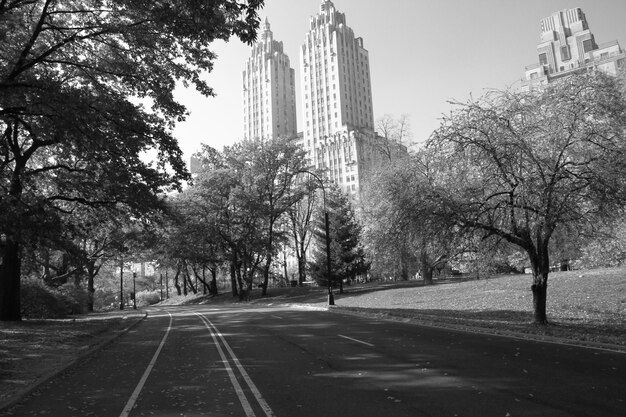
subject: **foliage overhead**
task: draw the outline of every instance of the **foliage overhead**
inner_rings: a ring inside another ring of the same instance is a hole
[[[168,1],[122,0],[16,0],[0,2],[0,227],[2,266],[0,270],[0,318],[19,319],[19,302],[14,300],[19,292],[20,248],[48,224],[62,223],[71,224],[73,215],[82,205],[100,209],[129,211],[135,218],[161,207],[160,194],[179,187],[188,177],[178,144],[171,134],[174,124],[185,119],[186,109],[172,97],[176,84],[191,85],[206,96],[214,93],[201,75],[211,70],[215,55],[210,49],[212,41],[236,36],[248,43],[254,41],[259,23],[257,12],[264,0]]]

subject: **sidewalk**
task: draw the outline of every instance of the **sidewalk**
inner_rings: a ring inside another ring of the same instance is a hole
[[[6,408],[40,384],[78,361],[111,342],[134,326],[146,317],[146,311],[129,310],[87,314],[65,319],[43,320],[25,320],[21,322],[0,322],[0,409]]]

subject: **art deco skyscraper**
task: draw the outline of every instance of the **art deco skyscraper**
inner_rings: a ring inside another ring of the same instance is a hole
[[[364,47],[363,39],[355,36],[354,32],[346,23],[345,15],[337,10],[332,1],[324,0],[321,5],[319,13],[310,18],[310,28],[300,49],[302,107],[303,116],[302,143],[312,167],[325,169],[328,177],[349,193],[358,191],[359,183],[377,156],[373,150],[377,138],[374,132],[374,124],[369,59],[368,51]]]
[[[302,100],[304,115],[304,140],[315,140],[343,130],[345,126],[349,128],[374,128],[368,51],[363,47],[363,39],[355,36],[353,30],[347,26],[345,15],[337,11],[331,1],[324,1],[318,14],[310,18],[310,29],[301,48],[301,70],[303,95]]]
[[[258,41],[252,48],[251,57],[247,60],[243,74],[243,93],[244,139],[260,139],[265,140],[274,139],[280,136],[293,137],[297,136],[295,94],[295,76],[288,57],[283,51],[283,43],[273,39],[273,34],[266,18]]]
[[[540,41],[537,46],[539,63],[526,68],[525,80],[523,80],[522,88],[527,90],[539,87],[577,72],[593,70],[598,70],[615,75],[619,67],[624,66],[626,62],[626,56],[617,41],[610,42],[598,45],[590,29],[585,15],[579,7],[556,12],[540,21],[541,29]]]

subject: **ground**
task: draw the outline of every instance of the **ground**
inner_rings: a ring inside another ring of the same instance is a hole
[[[0,322],[0,407],[15,398],[17,394],[29,389],[32,385],[66,366],[93,349],[108,342],[134,324],[146,314],[139,312],[112,312],[107,314],[95,314],[64,320],[25,320],[21,322]]]
[[[626,351],[626,268],[560,272],[551,274],[548,283],[548,317],[550,324],[544,327],[532,324],[532,295],[530,289],[532,278],[528,275],[511,275],[479,280],[441,280],[430,286],[424,286],[418,281],[374,283],[345,287],[345,294],[335,294],[336,305],[332,310],[414,322],[431,325],[468,328],[477,331],[553,340],[563,340],[569,343],[588,344]],[[83,316],[68,320],[26,321],[19,323],[0,323],[0,406],[40,379],[65,366],[91,349],[106,342],[142,317],[144,313],[131,311]],[[305,304],[323,307],[327,306],[327,294],[324,288],[297,288],[269,289],[267,297],[260,297],[260,290],[254,290],[250,304]],[[169,304],[192,303],[231,303],[233,298],[227,293],[217,297],[193,296],[169,300]]]

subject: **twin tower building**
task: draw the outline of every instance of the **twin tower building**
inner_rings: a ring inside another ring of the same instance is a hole
[[[346,24],[345,15],[337,10],[331,1],[322,1],[319,13],[310,19],[310,28],[300,49],[301,105],[303,125],[298,133],[296,109],[295,74],[288,57],[284,52],[282,42],[274,40],[270,25],[266,18],[243,72],[243,92],[244,140],[271,140],[280,137],[296,138],[306,152],[310,167],[323,170],[328,178],[349,195],[355,195],[368,171],[391,155],[380,152],[382,138],[375,134],[368,50],[364,48],[363,38],[355,37],[354,31]],[[400,144],[394,144],[394,153],[406,153],[406,147]]]

